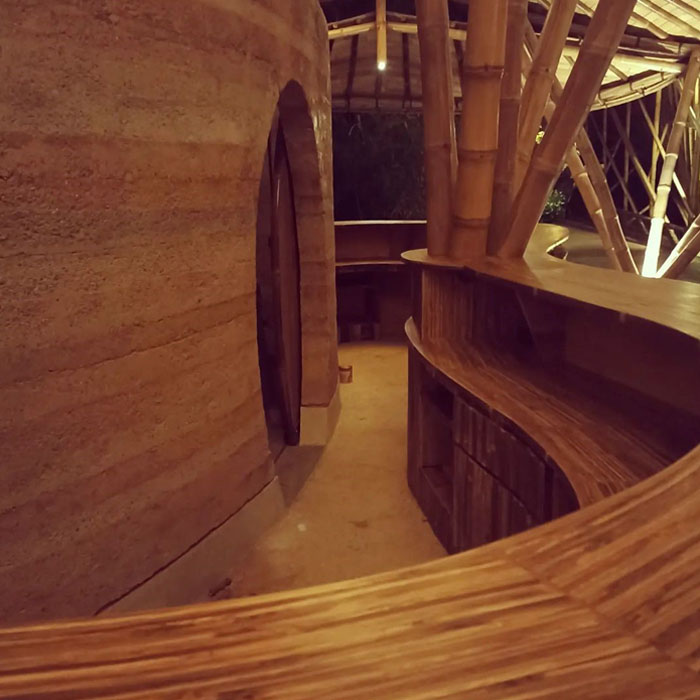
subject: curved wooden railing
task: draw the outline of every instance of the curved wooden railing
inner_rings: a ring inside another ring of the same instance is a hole
[[[626,284],[629,278],[564,262],[543,254],[560,246],[566,237],[566,228],[541,226],[524,263],[485,258],[465,264],[428,257],[424,251],[412,251],[404,256],[415,270],[413,290],[419,290],[407,331],[411,353],[409,429],[409,485],[447,551],[460,551],[511,535],[615,494],[662,470],[696,445],[700,431],[700,401],[681,389],[679,368],[691,377],[698,352],[691,319],[679,313],[675,298],[669,318],[680,330],[671,331],[652,320],[664,315],[659,306],[671,294],[688,294],[688,304],[697,298],[696,286],[652,288],[654,283]],[[639,304],[639,316],[630,315],[633,303]]]
[[[668,467],[630,486],[635,474],[598,490],[610,469],[581,478],[564,445],[555,460],[587,507],[524,533],[413,568],[308,589],[121,617],[37,625],[0,631],[0,696],[56,698],[433,698],[695,698],[700,687],[700,448],[694,447]],[[585,347],[585,334],[599,331],[604,362],[590,361],[586,371],[603,382],[613,380],[598,373],[612,366],[623,395],[618,407],[645,406],[641,416],[621,421],[621,436],[662,419],[656,408],[676,398],[671,426],[657,426],[658,443],[673,451],[682,447],[664,442],[677,434],[697,443],[698,433],[686,435],[697,426],[695,387],[700,333],[700,292],[688,284],[650,280],[563,263],[542,254],[543,236],[553,244],[563,232],[546,228],[523,262],[482,261],[455,267],[414,252],[409,257],[424,280],[411,337],[420,363],[437,382],[449,381],[485,404],[497,401],[463,364],[465,326],[444,325],[467,318],[457,304],[444,304],[441,317],[429,304],[452,294],[457,301],[468,286],[487,284],[492,292],[527,294],[544,308],[528,307],[533,335],[555,340],[562,326],[543,312],[547,303],[566,316],[567,328]],[[549,452],[554,440],[532,415],[512,415],[505,399],[496,410]],[[638,347],[639,355],[629,369],[614,362],[612,343],[656,337],[658,348]],[[491,365],[490,348],[503,353],[495,369],[507,375],[514,370],[494,339],[497,333],[477,341],[482,364]],[[559,375],[536,375],[529,386],[541,398]],[[655,371],[656,352],[670,352],[680,368]],[[686,378],[690,386],[672,385],[673,371]],[[631,465],[624,453],[613,455],[620,465]],[[516,357],[530,368],[537,365],[528,357]],[[567,430],[562,440],[577,441]],[[479,319],[479,303],[471,308]],[[641,378],[649,384],[633,386]]]

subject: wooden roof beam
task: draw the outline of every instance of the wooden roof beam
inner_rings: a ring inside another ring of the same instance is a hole
[[[386,0],[376,0],[376,20],[377,42],[377,67],[379,71],[384,71],[387,66],[388,55],[387,46],[387,15]]]

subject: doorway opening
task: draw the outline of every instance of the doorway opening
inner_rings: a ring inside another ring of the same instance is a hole
[[[269,136],[264,160],[259,192],[256,245],[256,293],[258,346],[262,393],[270,449],[275,460],[286,445],[298,445],[300,436],[301,388],[301,327],[299,250],[292,178],[284,132],[277,112]]]

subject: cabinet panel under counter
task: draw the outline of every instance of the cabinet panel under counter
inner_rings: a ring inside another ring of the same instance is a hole
[[[502,261],[490,259],[473,264],[431,259],[418,250],[403,256],[412,267],[415,318],[405,325],[410,348],[409,415],[409,485],[441,542],[450,553],[472,548],[549,521],[620,492],[653,475],[692,450],[700,440],[700,355],[694,327],[685,330],[682,314],[665,325],[658,322],[659,302],[647,288],[656,281],[629,277],[630,297],[640,291],[639,316],[629,313],[634,306],[629,298],[610,299],[603,274],[559,261]],[[571,294],[576,278],[585,293]],[[658,293],[662,295],[668,286],[663,280]]]

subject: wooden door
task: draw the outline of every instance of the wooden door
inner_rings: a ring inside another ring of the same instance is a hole
[[[300,432],[301,377],[301,332],[299,256],[292,179],[284,136],[281,127],[272,132],[269,151],[271,183],[271,210],[270,257],[272,276],[272,318],[274,330],[274,360],[278,400],[286,442],[292,445],[298,444]]]

